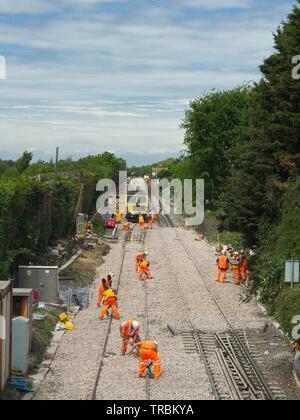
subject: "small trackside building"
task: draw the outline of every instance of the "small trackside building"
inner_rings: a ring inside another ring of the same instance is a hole
[[[0,391],[3,391],[9,379],[11,370],[12,346],[12,310],[13,304],[12,283],[9,281],[0,281]]]

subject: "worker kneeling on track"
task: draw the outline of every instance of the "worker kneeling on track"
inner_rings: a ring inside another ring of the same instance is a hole
[[[112,314],[115,319],[120,319],[120,315],[119,314],[117,304],[117,296],[115,291],[110,289],[104,293],[104,305],[100,313],[100,320],[104,320],[106,314],[109,308],[112,308]]]
[[[158,354],[158,343],[153,341],[144,341],[136,344],[135,347],[137,347],[139,351],[140,356],[139,357],[140,361],[140,365],[138,371],[138,377],[142,377],[145,375],[147,367],[149,366],[148,362],[151,362],[153,366],[154,370],[154,375],[155,379],[159,379],[161,375],[161,363]]]
[[[139,322],[135,320],[127,320],[123,322],[122,322],[120,326],[120,334],[123,340],[123,342],[121,348],[121,354],[125,356],[129,344],[134,347],[135,344],[141,341],[139,335],[139,333],[141,326]]]
[[[142,281],[144,273],[145,274],[149,280],[153,278],[152,273],[150,270],[150,264],[145,258],[140,264],[139,269],[140,267],[139,276],[139,280]]]

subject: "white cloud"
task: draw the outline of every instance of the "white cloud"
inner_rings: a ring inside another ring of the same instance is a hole
[[[62,148],[79,151],[114,149],[120,152],[146,150],[150,152],[180,150],[183,136],[179,125],[190,100],[213,88],[226,89],[259,77],[258,66],[272,50],[272,32],[283,17],[281,4],[280,14],[277,9],[279,3],[265,10],[250,7],[254,1],[240,0],[217,1],[186,0],[160,1],[162,7],[156,7],[156,2],[130,0],[118,1],[118,7],[104,8],[105,0],[0,0],[0,13],[10,8],[11,13],[47,13],[50,9],[57,12],[42,20],[34,19],[15,24],[13,19],[3,21],[0,26],[0,43],[7,48],[8,79],[1,84],[0,111],[1,142],[11,150],[24,150],[26,145],[41,149],[41,138],[44,150],[52,150],[54,144],[61,144]],[[136,5],[124,19],[121,11],[126,3]],[[238,13],[222,12],[223,8],[239,8]],[[104,7],[94,7],[102,2]]]

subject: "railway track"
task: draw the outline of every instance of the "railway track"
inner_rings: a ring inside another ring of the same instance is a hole
[[[204,279],[199,267],[195,262],[189,251],[181,239],[176,231],[176,239],[181,245],[191,264],[195,267],[204,286],[216,307],[228,326],[228,330],[221,334],[213,333],[209,334],[201,332],[194,324],[188,305],[184,296],[176,273],[174,273],[178,290],[185,308],[190,327],[190,331],[182,333],[182,337],[187,353],[198,353],[205,366],[206,371],[210,382],[213,394],[216,400],[274,400],[282,396],[279,391],[277,398],[273,392],[257,365],[253,357],[249,344],[248,338],[245,332],[236,330],[231,323],[225,312]],[[174,227],[172,220],[168,215],[160,215],[160,224],[164,227]],[[169,256],[171,266],[171,260]]]
[[[125,233],[124,240],[122,247],[122,252],[119,272],[117,278],[115,290],[118,292],[120,287],[124,265],[126,253],[126,246],[128,242],[134,241],[145,246],[147,231],[136,232],[134,227],[133,229]],[[102,371],[104,366],[104,362],[107,356],[107,348],[112,325],[113,317],[111,313],[108,323],[100,356],[100,361],[98,366],[95,380],[92,389],[91,397],[88,399],[96,400],[97,392],[100,383]],[[144,280],[145,296],[145,326],[146,336],[148,337],[149,333],[148,314],[148,296],[147,285]],[[146,379],[146,398],[150,400],[150,381]]]

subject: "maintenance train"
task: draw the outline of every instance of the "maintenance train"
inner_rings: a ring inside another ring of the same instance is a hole
[[[127,204],[127,220],[133,223],[137,223],[140,215],[142,215],[147,223],[149,219],[150,210],[149,189],[149,177],[134,177],[132,178],[128,178]]]

